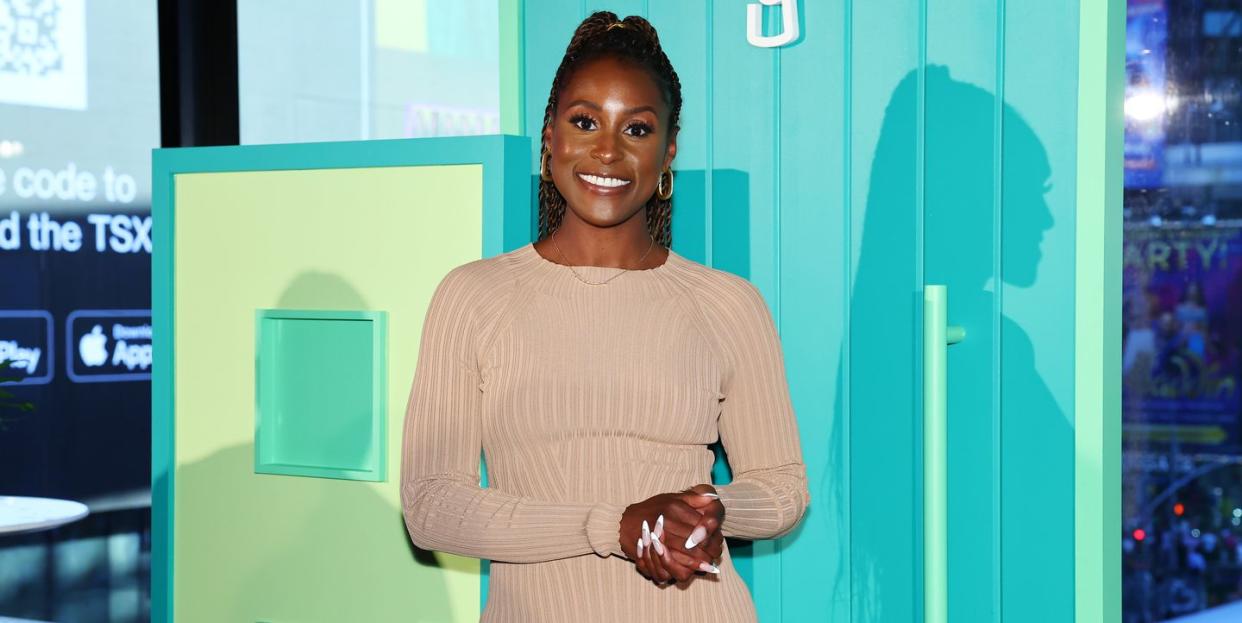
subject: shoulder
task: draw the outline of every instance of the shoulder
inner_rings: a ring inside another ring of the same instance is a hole
[[[678,274],[686,290],[709,324],[728,330],[735,330],[739,324],[764,323],[771,322],[766,302],[761,292],[748,280],[735,274],[708,266],[682,257]]]
[[[515,280],[513,268],[514,252],[510,251],[492,257],[473,260],[456,266],[448,271],[441,279],[436,288],[433,299],[470,311],[489,306],[488,302],[494,303],[511,289]]]

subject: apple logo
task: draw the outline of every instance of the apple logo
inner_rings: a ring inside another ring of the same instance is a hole
[[[108,359],[106,346],[107,338],[102,332],[102,325],[95,325],[90,333],[84,334],[81,338],[79,344],[79,353],[82,360],[87,366],[94,367],[103,365]]]

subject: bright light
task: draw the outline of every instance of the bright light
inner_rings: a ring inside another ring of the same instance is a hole
[[[1133,531],[1133,537],[1135,540],[1140,542],[1144,540],[1146,536],[1146,532],[1140,528]]]
[[[1175,503],[1173,507],[1173,513],[1177,516],[1182,516],[1184,513],[1184,505],[1181,503]]]
[[[1233,517],[1238,518],[1242,518],[1242,508],[1235,508],[1232,512]]]
[[[1191,537],[1198,538],[1202,535],[1201,534],[1200,530],[1196,528],[1197,529],[1192,529],[1191,533]]]
[[[1152,91],[1137,92],[1126,98],[1124,106],[1125,115],[1137,121],[1144,122],[1150,121],[1162,115],[1165,111],[1165,99],[1158,94]]]
[[[9,158],[19,156],[23,153],[24,147],[22,143],[18,141],[2,140],[0,143],[0,158]]]

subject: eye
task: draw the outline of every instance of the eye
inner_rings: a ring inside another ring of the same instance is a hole
[[[651,134],[654,130],[649,124],[643,123],[635,123],[625,128],[632,136],[641,137]]]
[[[594,129],[590,126],[594,126],[595,122],[592,118],[585,114],[582,113],[578,113],[570,117],[569,123],[581,130],[587,130]]]

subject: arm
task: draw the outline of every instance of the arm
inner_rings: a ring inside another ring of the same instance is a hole
[[[734,476],[731,483],[715,487],[725,510],[725,518],[721,528],[724,536],[748,539],[768,539],[780,537],[792,530],[804,515],[810,501],[796,418],[791,405],[785,373],[781,345],[768,309],[760,293],[752,284],[738,278],[737,288],[731,288],[708,313],[719,317],[722,346],[728,354],[733,370],[727,382],[719,425],[721,441]]]
[[[602,557],[621,554],[619,543],[619,522],[624,508],[608,503],[564,503],[536,500],[480,487],[481,413],[482,398],[474,338],[477,334],[473,315],[484,286],[460,267],[449,272],[433,294],[424,323],[418,361],[405,416],[402,450],[401,499],[405,524],[414,543],[424,549],[507,562],[538,562],[594,553]]]

